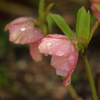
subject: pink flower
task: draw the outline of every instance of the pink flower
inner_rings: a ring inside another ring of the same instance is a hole
[[[91,0],[91,8],[95,16],[99,21],[100,19],[100,0]]]
[[[51,66],[55,68],[56,70],[56,74],[58,75],[65,76],[65,78],[63,82],[63,86],[65,86],[71,83],[70,82],[71,75],[76,65],[78,58],[78,51],[75,46],[73,42],[71,41],[69,37],[63,35],[59,35],[55,34],[56,35],[48,35],[44,38],[42,39],[40,44],[39,45],[39,51],[44,54],[52,55],[51,62]]]
[[[9,36],[9,40],[14,43],[17,44],[30,44],[30,53],[32,57],[36,62],[37,60],[37,62],[42,60],[42,53],[41,55],[38,49],[38,43],[44,36],[43,32],[42,31],[39,27],[34,26],[33,20],[34,20],[33,18],[29,17],[21,17],[19,18],[18,18],[14,20],[5,26],[5,31],[9,29],[9,34],[10,32]]]

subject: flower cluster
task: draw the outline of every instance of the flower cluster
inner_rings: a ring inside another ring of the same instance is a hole
[[[50,65],[56,69],[56,74],[61,76],[65,76],[64,83],[63,81],[63,86],[67,86],[70,82],[71,75],[76,65],[78,58],[78,51],[75,46],[75,45],[70,38],[64,35],[60,35],[56,34],[48,35],[44,37],[43,31],[38,27],[35,26],[33,22],[34,19],[29,17],[23,17],[16,19],[10,23],[6,25],[5,30],[8,30],[9,28],[9,40],[14,43],[19,44],[29,44],[30,46],[30,54],[35,61],[37,61],[37,62],[42,60],[44,54],[52,55],[51,61]]]
[[[95,16],[99,21],[100,19],[100,0],[91,0],[91,8]]]

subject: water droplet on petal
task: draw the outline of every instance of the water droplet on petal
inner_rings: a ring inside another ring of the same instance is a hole
[[[71,82],[71,77],[69,77],[67,81],[66,86],[70,84]]]
[[[59,49],[56,53],[57,56],[63,56],[64,54],[64,52],[60,50]]]
[[[27,29],[24,27],[19,30],[24,31]]]
[[[74,56],[72,54],[69,58],[69,60],[73,60],[74,58]]]
[[[52,45],[52,43],[47,43],[47,45],[48,47]]]

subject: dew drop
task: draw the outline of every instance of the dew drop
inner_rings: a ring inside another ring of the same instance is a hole
[[[19,29],[22,31],[25,31],[27,29],[23,27],[24,28]]]
[[[47,45],[48,47],[52,45],[52,43],[47,43]]]
[[[66,84],[67,85],[69,85],[71,82],[71,78],[69,78]]]

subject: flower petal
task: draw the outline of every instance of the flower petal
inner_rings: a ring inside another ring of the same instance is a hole
[[[70,75],[68,74],[65,78],[63,82],[63,86],[65,87],[71,83],[71,73]]]
[[[73,43],[72,43],[70,39],[65,36],[61,35],[58,35],[58,38],[57,35],[52,35],[54,36],[50,35],[49,35],[47,36],[43,39],[42,40],[39,46],[39,49],[41,53],[50,54],[48,55],[62,56],[66,57],[70,55],[70,53],[75,52],[75,48]]]
[[[95,16],[99,21],[100,19],[100,0],[91,0],[91,8]]]
[[[65,70],[60,70],[56,69],[56,75],[65,76],[69,73]]]
[[[27,44],[39,41],[41,39],[45,36],[44,35],[41,29],[37,27],[35,27],[33,23],[33,19],[29,17],[22,17],[17,19],[16,19],[10,23],[11,24],[6,25],[5,29],[9,28],[9,34],[10,32],[9,37],[9,39],[10,41],[15,43],[18,44]]]
[[[100,10],[99,12],[100,8],[99,10],[93,5],[92,4],[91,8],[94,13],[95,17],[99,20],[100,20]]]
[[[30,54],[33,59],[37,62],[41,61],[43,58],[43,54],[40,53],[38,49],[38,44],[40,43],[36,42],[31,44],[30,45]]]
[[[63,71],[64,70],[67,72],[70,71],[70,64],[67,57],[64,57],[52,56],[50,65],[56,69]],[[66,72],[66,75],[65,76],[68,74]]]
[[[66,76],[64,80],[63,85],[65,86],[69,84],[70,84],[71,79],[71,75],[73,71],[75,68],[78,58],[78,51],[75,46],[73,42],[66,36],[62,35],[57,35],[57,34],[55,35],[49,35],[42,39],[41,43],[39,44],[39,48],[38,46],[40,52],[44,54],[47,54],[52,55],[51,61],[50,65],[56,69],[56,73],[57,75]]]

